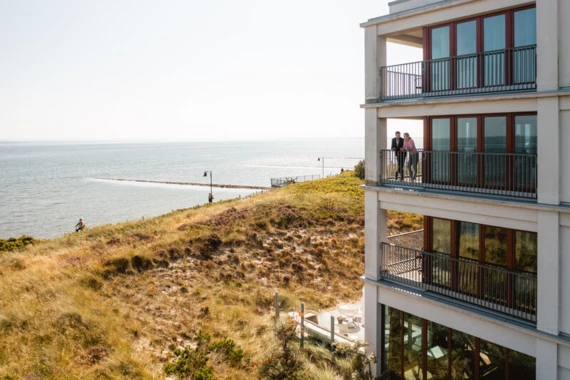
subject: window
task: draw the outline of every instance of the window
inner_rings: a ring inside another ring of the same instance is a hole
[[[430,217],[424,217],[425,228],[430,234],[426,240],[426,251],[433,253],[423,260],[424,281],[432,285],[445,288],[460,295],[453,295],[462,299],[466,296],[473,297],[501,307],[508,307],[523,318],[536,314],[537,285],[536,281],[537,265],[537,233],[457,221],[453,221]]]
[[[486,189],[490,193],[497,191],[507,192],[507,196],[514,193],[529,194],[536,194],[537,182],[537,116],[532,114],[505,114],[501,115],[475,115],[426,118],[424,126],[425,150],[422,154],[424,174],[422,180],[424,184],[442,185],[443,184],[471,188],[475,187]]]
[[[451,91],[466,92],[466,89],[485,88],[494,91],[509,90],[511,85],[518,89],[533,89],[536,76],[536,8],[527,8],[511,10],[496,14],[457,21],[443,25],[427,28],[427,36],[424,46],[430,62],[426,69],[430,72],[429,77],[430,83],[425,85],[428,92]]]
[[[490,379],[494,380],[535,379],[536,365],[535,358],[514,350],[505,348],[493,343],[401,311],[382,304],[385,329],[381,332],[384,349],[381,357],[385,374],[383,376],[388,379]]]

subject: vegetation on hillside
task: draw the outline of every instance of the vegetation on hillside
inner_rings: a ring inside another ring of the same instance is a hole
[[[294,310],[301,300],[316,310],[359,299],[362,287],[359,277],[363,271],[363,201],[362,182],[349,171],[335,177],[293,185],[242,200],[219,202],[138,222],[104,226],[27,246],[23,250],[0,254],[0,379],[70,379],[161,378],[192,373],[195,364],[206,379],[210,374],[217,379],[246,379],[259,372],[250,363],[263,360],[274,344],[271,315],[274,291],[279,290],[282,310]],[[306,355],[301,357],[307,372],[314,378],[342,378],[324,361],[315,363]]]
[[[33,238],[34,237],[23,235],[18,238],[0,239],[0,253],[5,252],[21,250],[26,248],[26,246],[36,244],[41,241]]]

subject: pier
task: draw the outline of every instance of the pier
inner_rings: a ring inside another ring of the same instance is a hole
[[[198,183],[188,182],[166,181],[145,180],[141,179],[134,179],[112,178],[97,178],[95,179],[113,181],[134,182],[148,183],[163,184],[177,185],[196,186],[200,186],[222,188],[240,189],[259,190],[270,190],[270,187],[258,186],[243,185],[221,184]]]

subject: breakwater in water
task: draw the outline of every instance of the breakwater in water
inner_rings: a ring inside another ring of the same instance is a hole
[[[201,186],[210,187],[210,186],[218,188],[244,189],[255,190],[270,190],[270,187],[258,186],[241,185],[223,184],[219,184],[199,183],[188,182],[166,181],[147,180],[139,179],[133,179],[111,178],[97,178],[95,179],[114,181],[136,182],[161,184],[180,185]]]

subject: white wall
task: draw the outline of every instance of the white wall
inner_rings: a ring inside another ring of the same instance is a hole
[[[570,110],[561,111],[560,119],[561,153],[560,161],[561,163],[561,181],[560,185],[561,189],[561,201],[564,202],[570,203]],[[562,99],[560,103],[565,103]],[[570,67],[567,71],[570,73]]]
[[[570,24],[568,21],[568,15],[570,15],[570,1],[564,0],[560,0],[558,5],[559,9],[558,15],[562,18],[562,22],[559,22],[560,36],[565,36],[558,39],[559,47],[559,75],[560,87],[570,87],[570,47],[569,40],[565,37],[570,35]]]
[[[568,226],[561,226],[560,231],[560,252],[561,250],[560,271],[561,274],[560,279],[560,330],[565,333],[570,334],[570,275],[569,277],[570,269],[570,217],[561,217],[561,224],[568,224]]]

